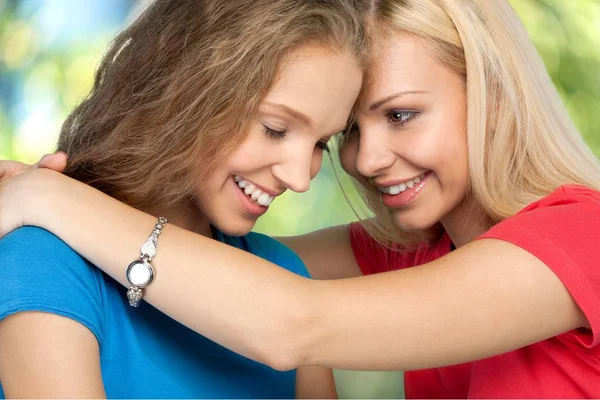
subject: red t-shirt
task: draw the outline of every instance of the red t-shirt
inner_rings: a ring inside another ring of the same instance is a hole
[[[527,207],[514,216],[504,220],[479,237],[500,239],[519,246],[542,260],[561,280],[590,322],[591,330],[577,330],[513,351],[478,361],[447,367],[405,372],[405,391],[408,398],[600,398],[600,295],[600,192],[580,186],[570,185],[561,187],[551,194]],[[350,225],[350,237],[355,256],[364,274],[372,274],[390,270],[412,267],[430,262],[449,253],[452,243],[445,233],[434,246],[423,244],[412,252],[396,253],[380,248],[358,223]]]

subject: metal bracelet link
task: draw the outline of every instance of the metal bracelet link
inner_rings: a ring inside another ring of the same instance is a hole
[[[126,276],[130,286],[128,287],[127,296],[129,303],[132,307],[138,307],[143,297],[143,289],[149,285],[154,280],[154,269],[150,263],[156,255],[157,249],[158,237],[162,232],[164,227],[169,221],[163,217],[159,217],[150,235],[141,247],[140,252],[140,259],[133,262],[126,268]]]
[[[156,252],[158,237],[161,234],[164,227],[168,221],[165,217],[159,217],[150,235],[144,244],[142,245],[140,253],[140,258],[146,262],[150,262],[156,256]]]
[[[134,286],[129,286],[127,293],[127,297],[129,302],[129,305],[133,307],[138,307],[140,303],[143,298],[143,294],[142,289]]]

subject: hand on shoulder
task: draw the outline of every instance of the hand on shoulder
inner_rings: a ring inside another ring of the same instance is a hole
[[[40,212],[43,212],[44,205],[48,203],[49,197],[52,191],[61,191],[60,186],[70,179],[60,173],[47,169],[28,169],[24,171],[13,175],[0,181],[0,238],[14,230],[25,225],[40,225],[38,218]]]

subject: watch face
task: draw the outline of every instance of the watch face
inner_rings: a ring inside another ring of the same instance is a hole
[[[128,279],[131,284],[139,288],[143,288],[147,286],[153,281],[154,275],[152,267],[147,263],[141,260],[132,262],[127,268],[126,273]]]

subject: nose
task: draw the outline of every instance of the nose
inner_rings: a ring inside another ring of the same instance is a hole
[[[316,155],[312,149],[297,149],[287,154],[282,154],[282,161],[271,168],[275,177],[283,183],[285,187],[295,192],[306,192],[310,187],[310,181],[317,173],[321,163],[321,157]]]
[[[393,165],[396,159],[395,155],[389,146],[386,139],[380,135],[368,134],[361,130],[357,155],[356,164],[357,171],[362,175],[368,178],[376,176]]]

